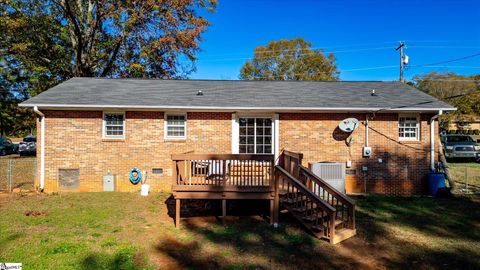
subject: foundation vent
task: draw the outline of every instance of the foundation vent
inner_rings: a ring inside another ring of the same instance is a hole
[[[60,190],[73,191],[78,190],[79,186],[79,169],[60,169],[58,170],[58,174],[59,186]]]

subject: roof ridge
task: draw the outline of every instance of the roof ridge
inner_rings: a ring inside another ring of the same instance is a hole
[[[350,83],[363,83],[367,82],[390,83],[400,83],[399,81],[391,80],[393,81],[371,80],[339,80],[335,81],[323,80],[236,80],[214,79],[173,79],[151,78],[122,78],[100,77],[73,77],[70,79],[87,79],[110,80],[123,80],[158,81],[182,81],[180,82],[189,81],[193,82],[197,81],[228,82],[270,82],[268,83],[277,82],[289,82],[293,83],[304,82],[315,82],[336,83],[341,83],[345,82]]]

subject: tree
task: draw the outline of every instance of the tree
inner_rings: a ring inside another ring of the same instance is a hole
[[[254,56],[252,60],[247,61],[241,69],[240,74],[240,79],[251,80],[325,80],[329,81],[334,80],[338,80],[339,73],[336,67],[334,55],[331,53],[325,56],[322,49],[312,49],[311,43],[306,41],[302,37],[290,40],[284,39],[277,41],[271,41],[265,46],[258,46],[254,51]]]
[[[440,73],[433,72],[423,75],[418,75],[413,78],[415,87],[427,93],[456,107],[457,111],[442,117],[441,123],[445,128],[452,119],[463,120],[469,120],[469,118],[480,116],[480,75],[466,76],[458,75],[452,72]]]
[[[33,96],[73,76],[79,76],[167,78],[183,78],[195,69],[194,63],[202,34],[210,23],[199,14],[200,10],[215,11],[216,0],[170,0],[166,1],[146,0],[141,1],[129,0],[122,1],[110,0],[2,0],[0,4],[0,64],[3,88],[12,93],[17,101],[22,96]]]

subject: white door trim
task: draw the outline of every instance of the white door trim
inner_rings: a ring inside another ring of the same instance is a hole
[[[232,131],[231,146],[231,150],[232,154],[238,154],[239,152],[239,118],[237,114],[236,113],[232,113]]]

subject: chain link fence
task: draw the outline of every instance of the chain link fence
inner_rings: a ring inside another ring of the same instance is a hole
[[[474,163],[470,164],[466,163],[467,164],[450,164],[451,172],[456,184],[457,192],[465,194],[480,194],[480,164],[476,164]]]
[[[35,190],[36,164],[36,158],[0,158],[0,192],[11,192],[17,191]]]

